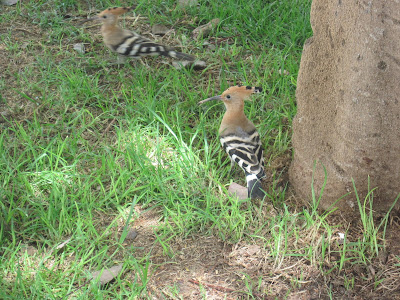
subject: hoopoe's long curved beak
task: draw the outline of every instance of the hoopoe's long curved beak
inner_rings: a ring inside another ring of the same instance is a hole
[[[209,101],[216,100],[222,100],[221,95],[216,95],[218,96],[214,96],[203,100],[199,102],[198,103],[198,104],[202,104]]]

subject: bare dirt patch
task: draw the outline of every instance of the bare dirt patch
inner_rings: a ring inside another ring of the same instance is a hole
[[[152,275],[147,287],[149,292],[158,299],[178,296],[184,299],[229,299],[235,299],[251,294],[259,298],[268,299],[273,295],[282,297],[290,289],[293,276],[300,276],[304,271],[304,266],[308,271],[309,276],[315,275],[317,271],[316,267],[309,266],[301,259],[288,260],[284,265],[277,266],[275,261],[271,257],[268,252],[259,245],[242,242],[235,244],[226,243],[214,237],[198,236],[182,239],[175,239],[170,244],[169,252],[170,256],[166,254],[163,248],[156,240],[154,230],[161,216],[153,212],[146,212],[133,225],[139,233],[133,244],[139,249],[135,253],[139,258],[148,256],[152,264],[151,271]],[[301,285],[311,281],[309,277],[301,279]]]
[[[330,294],[336,299],[368,299],[393,296],[392,298],[400,297],[400,274],[398,254],[390,252],[384,260],[377,258],[367,268],[356,265],[347,268],[340,274],[331,273],[324,275],[322,270],[328,272],[331,265],[327,263],[321,269],[316,266],[311,265],[309,261],[300,257],[287,257],[280,261],[276,261],[270,254],[268,250],[254,243],[242,241],[235,244],[226,243],[214,237],[197,236],[171,241],[168,256],[157,241],[153,227],[158,221],[161,215],[153,214],[145,214],[134,225],[139,234],[134,243],[138,250],[134,253],[138,257],[148,257],[151,262],[151,276],[147,287],[149,294],[157,299],[167,298],[196,299],[231,299],[246,298],[249,294],[258,299],[282,299],[286,297],[290,299],[328,299]],[[345,283],[345,278],[355,278],[353,289],[349,289]],[[377,279],[382,281],[377,289],[373,286]],[[398,226],[392,230],[400,230]]]

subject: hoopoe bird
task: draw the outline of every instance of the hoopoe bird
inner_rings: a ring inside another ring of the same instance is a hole
[[[261,179],[265,177],[263,151],[262,144],[258,133],[255,126],[246,116],[244,112],[244,100],[248,98],[251,94],[262,92],[262,87],[240,86],[234,86],[229,88],[220,95],[205,99],[199,102],[199,105],[212,100],[220,100],[224,102],[226,109],[219,130],[220,141],[224,149],[231,159],[232,166],[236,163],[242,168],[245,173],[247,183],[248,197],[252,199],[259,198],[263,198],[265,194],[262,190]]]
[[[139,58],[145,56],[155,56],[160,55],[188,61],[195,61],[194,57],[188,54],[178,52],[166,46],[161,45],[139,35],[136,32],[121,28],[118,25],[118,16],[133,10],[136,6],[130,7],[115,7],[106,9],[96,16],[85,20],[82,23],[93,20],[102,20],[101,32],[105,45],[112,51],[118,54],[126,57]]]

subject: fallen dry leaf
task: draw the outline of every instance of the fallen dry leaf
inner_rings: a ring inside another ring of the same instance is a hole
[[[56,247],[56,251],[57,250],[61,249],[71,241],[71,238],[68,239]]]
[[[194,39],[198,39],[203,38],[209,35],[215,26],[216,26],[220,23],[220,19],[216,18],[214,19],[213,19],[208,23],[204,25],[202,25],[193,30],[192,35]]]
[[[105,285],[116,277],[118,276],[122,269],[123,264],[118,264],[120,265],[114,266],[108,269],[104,269],[100,271],[96,271],[92,273],[92,276],[94,280],[99,280],[101,285]]]

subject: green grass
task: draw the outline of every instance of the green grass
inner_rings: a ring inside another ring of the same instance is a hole
[[[272,188],[264,201],[253,203],[248,200],[241,201],[228,197],[226,189],[232,180],[245,184],[243,174],[237,170],[230,176],[228,159],[220,147],[217,132],[224,109],[222,104],[198,106],[197,102],[220,92],[234,84],[261,85],[267,92],[246,103],[246,113],[256,125],[262,137],[267,163],[291,150],[291,122],[296,112],[295,95],[296,82],[303,42],[312,35],[309,23],[310,1],[200,1],[198,6],[182,9],[176,6],[176,1],[138,1],[136,13],[148,18],[137,21],[149,25],[160,23],[173,27],[185,50],[208,62],[208,67],[204,71],[180,70],[160,63],[163,58],[145,59],[149,67],[136,63],[128,63],[120,67],[109,65],[115,56],[93,38],[99,39],[98,28],[89,31],[79,26],[71,16],[86,17],[89,11],[93,13],[111,6],[132,4],[122,1],[53,1],[21,1],[15,6],[2,8],[0,45],[5,48],[7,66],[3,75],[6,80],[0,84],[0,108],[7,113],[0,125],[0,298],[54,299],[72,296],[81,299],[126,298],[145,297],[152,264],[149,257],[138,257],[123,245],[127,228],[142,216],[134,208],[138,206],[144,209],[157,208],[162,216],[154,233],[166,256],[174,257],[173,241],[199,235],[216,237],[224,242],[253,241],[268,251],[275,268],[281,268],[286,260],[300,257],[320,267],[321,273],[339,272],[350,263],[368,264],[383,246],[378,244],[379,229],[386,227],[387,218],[377,227],[373,227],[373,215],[366,212],[366,204],[359,201],[364,228],[373,230],[369,239],[340,245],[333,243],[337,229],[326,222],[328,214],[318,214],[318,196],[314,196],[314,207],[298,209],[286,201],[286,189]],[[118,276],[113,284],[101,289],[89,280],[91,272],[117,264],[122,262],[124,270],[135,270],[133,277]],[[215,50],[204,49],[203,42],[190,39],[191,30],[215,18],[220,18],[221,23],[211,34],[210,40],[217,41]],[[243,288],[250,298],[253,291],[262,292],[262,277],[254,280],[244,273]],[[86,43],[88,52],[80,55],[73,50],[73,43]],[[300,276],[291,282],[293,291],[302,287],[304,278]],[[345,277],[346,289],[354,288],[354,277]],[[35,246],[37,253],[29,255],[22,249],[28,245]],[[330,261],[331,253],[339,253],[339,262]],[[55,248],[69,238],[70,242],[60,251]],[[171,287],[170,295],[179,295],[177,287]],[[288,75],[280,74],[279,70],[288,70]],[[124,228],[122,237],[117,228]],[[130,26],[125,19],[121,24]]]

